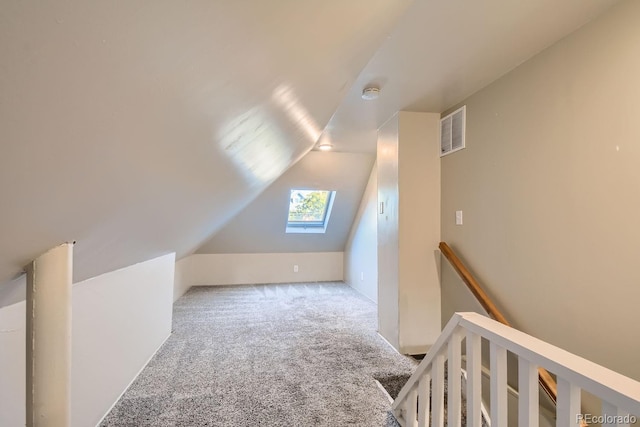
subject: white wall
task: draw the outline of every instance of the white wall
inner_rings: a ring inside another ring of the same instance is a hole
[[[400,111],[380,128],[378,139],[377,163],[378,173],[378,201],[384,203],[384,212],[378,214],[378,316],[380,333],[402,353],[415,354],[426,352],[440,334],[441,314],[440,304],[439,257],[434,254],[440,239],[440,197],[439,114]]]
[[[600,17],[544,51],[467,100],[467,148],[442,159],[442,237],[457,251],[515,326],[539,338],[640,381],[638,327],[640,320],[640,271],[637,267],[640,250],[640,228],[634,214],[640,210],[640,79],[640,45],[640,1],[622,1]],[[443,268],[443,288],[447,288],[445,320],[467,300],[454,272],[449,267]],[[455,210],[464,210],[464,226],[455,226]]]
[[[23,274],[5,283],[0,283],[0,308],[14,304],[26,300],[26,274]]]
[[[0,308],[0,426],[24,426],[26,421],[26,400],[25,396],[26,390],[25,380],[26,376],[26,338],[25,334],[26,310],[25,300],[18,303]]]
[[[382,214],[378,211],[377,229],[378,245],[377,249],[378,263],[378,332],[396,349],[400,349],[399,338],[399,287],[398,232],[399,228],[398,199],[398,124],[397,115],[395,115],[379,129],[377,147],[377,203],[383,203],[384,208]]]
[[[180,260],[180,268],[184,273],[181,288],[185,290],[192,286],[223,285],[230,285],[264,283],[278,283],[332,281],[343,281],[343,252],[322,252],[320,253],[278,253],[256,254],[197,254],[189,256],[186,260]],[[294,265],[298,265],[298,273],[293,272]]]
[[[172,302],[175,254],[171,254],[102,275],[76,284],[73,289],[72,427],[84,427],[96,425],[112,406],[151,357],[170,334],[172,317]],[[19,426],[25,424],[25,301],[0,309],[0,416],[0,426]]]
[[[198,254],[210,254],[332,252],[342,252],[364,191],[375,156],[368,153],[354,153],[311,151],[275,181],[259,196],[233,217],[226,225],[194,252]],[[304,233],[285,233],[290,201],[290,191],[294,188],[332,190],[336,192],[329,222],[325,233],[308,234]]]
[[[439,137],[440,129],[440,114],[429,113],[403,112],[398,113],[399,123],[399,179],[399,264],[399,321],[401,330],[400,339],[401,348],[412,354],[426,352],[439,336],[441,331],[441,300],[439,271],[440,265],[440,256],[436,254],[440,239],[440,150]]]
[[[377,304],[378,298],[377,246],[377,168],[374,164],[363,196],[345,247],[344,258],[344,278],[345,282]]]
[[[191,285],[189,274],[191,262],[191,258],[192,257],[188,256],[179,260],[175,264],[175,272],[174,283],[173,300],[174,302],[187,292]]]

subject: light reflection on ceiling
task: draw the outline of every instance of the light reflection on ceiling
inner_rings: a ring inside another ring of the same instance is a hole
[[[293,151],[292,146],[288,144],[283,133],[262,107],[255,107],[245,113],[234,118],[225,125],[219,135],[220,145],[227,156],[234,164],[250,186],[263,185],[272,181],[279,176],[289,166]]]
[[[238,170],[251,186],[269,183],[279,176],[291,165],[291,161],[309,151],[319,139],[322,132],[319,126],[299,100],[292,88],[281,84],[272,93],[271,99],[275,111],[262,107],[255,107],[229,121],[218,134],[220,145],[226,155],[231,159]]]
[[[296,96],[292,88],[280,84],[273,92],[272,98],[285,114],[287,118],[291,121],[293,125],[303,131],[307,135],[309,145],[314,144],[319,138],[322,132],[319,125],[315,121]]]

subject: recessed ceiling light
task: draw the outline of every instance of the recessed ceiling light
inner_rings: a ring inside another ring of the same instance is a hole
[[[328,143],[320,143],[317,148],[322,151],[328,151],[332,150],[333,146],[332,144]]]
[[[376,87],[365,87],[363,90],[362,95],[362,99],[367,100],[374,100],[378,98],[380,94],[380,89]]]

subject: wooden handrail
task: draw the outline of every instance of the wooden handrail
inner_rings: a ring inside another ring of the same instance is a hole
[[[445,242],[440,242],[439,247],[442,253],[447,259],[485,310],[486,310],[490,317],[503,324],[512,327],[504,316],[490,299],[477,281],[462,262]],[[539,378],[539,383],[554,404],[557,402],[557,385],[555,381],[548,371],[542,368],[538,368]]]

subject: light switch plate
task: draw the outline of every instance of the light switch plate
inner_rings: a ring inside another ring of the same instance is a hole
[[[457,210],[456,213],[456,225],[462,225],[463,223],[463,211],[461,210]]]

